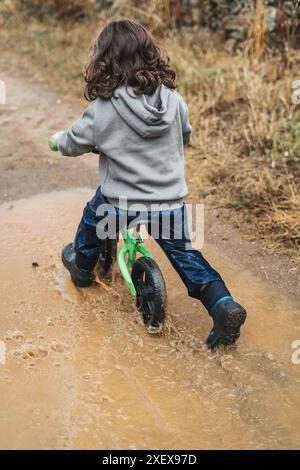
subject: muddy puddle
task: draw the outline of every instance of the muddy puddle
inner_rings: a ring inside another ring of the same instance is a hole
[[[188,298],[179,279],[159,250],[150,242],[165,275],[168,290],[169,317],[163,337],[148,336],[117,272],[112,285],[101,283],[85,290],[78,290],[73,286],[60,261],[61,247],[72,239],[84,205],[93,193],[89,190],[79,189],[40,195],[0,206],[0,238],[1,254],[0,277],[1,295],[0,346],[0,448],[96,449],[142,448],[171,449],[234,449],[245,448],[255,449],[300,448],[300,366],[292,362],[292,343],[300,337],[300,316],[299,307],[266,285],[262,285],[249,274],[241,271],[212,246],[206,244],[204,252],[223,274],[233,292],[249,310],[249,318],[237,347],[212,353],[207,351],[204,342],[210,328],[210,320],[201,305]]]

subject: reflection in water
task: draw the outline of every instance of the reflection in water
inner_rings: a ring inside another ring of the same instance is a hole
[[[188,298],[177,276],[153,242],[147,241],[155,253],[166,278],[169,302],[169,318],[163,336],[155,337],[147,335],[118,273],[114,277],[112,284],[101,283],[84,290],[75,289],[60,262],[61,247],[72,239],[85,202],[91,195],[91,191],[82,189],[46,194],[15,202],[10,210],[5,204],[0,208],[1,280],[1,308],[0,339],[6,342],[7,364],[0,364],[0,393],[1,399],[0,448],[160,448],[228,449],[235,448],[300,448],[299,368],[291,362],[291,343],[300,337],[299,309],[286,298],[257,283],[250,275],[241,271],[208,244],[205,248],[205,254],[223,274],[233,292],[248,308],[249,318],[237,347],[212,353],[206,350],[204,340],[210,328],[210,320],[201,305]]]

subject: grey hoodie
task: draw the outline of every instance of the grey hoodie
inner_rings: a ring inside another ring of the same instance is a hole
[[[146,95],[136,96],[132,88],[122,86],[117,88],[109,100],[96,99],[88,106],[79,119],[58,137],[58,146],[61,153],[67,156],[77,156],[87,152],[98,151],[100,155],[99,164],[102,192],[114,206],[120,206],[120,199],[126,198],[128,205],[142,203],[149,209],[151,204],[158,204],[167,203],[175,207],[181,204],[188,191],[184,176],[184,145],[189,142],[192,129],[188,119],[188,108],[181,95],[161,84],[152,96]]]

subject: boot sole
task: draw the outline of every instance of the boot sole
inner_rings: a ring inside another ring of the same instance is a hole
[[[210,344],[208,342],[208,347],[213,350],[214,349],[221,344],[227,346],[234,344],[240,335],[240,328],[245,322],[247,316],[247,312],[242,308],[237,308],[228,314],[228,316],[225,321],[224,326],[218,338],[216,338],[214,342]]]
[[[240,334],[240,328],[245,322],[247,314],[244,309],[237,309],[230,313],[227,318],[225,322],[224,328],[224,332],[221,337],[221,343],[226,346],[232,344],[239,338]]]
[[[63,252],[61,258],[64,265],[69,272],[71,276],[72,281],[75,285],[76,286],[82,288],[86,287],[90,287],[92,285],[93,281],[92,279],[86,280],[76,278],[78,279],[76,279],[74,278],[71,272],[71,263],[69,263],[67,259],[64,257],[64,253]]]

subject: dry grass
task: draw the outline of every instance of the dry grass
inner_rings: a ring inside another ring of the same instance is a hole
[[[180,86],[189,103],[191,119],[194,129],[192,146],[187,153],[187,165],[189,178],[193,188],[192,199],[201,199],[227,209],[227,214],[239,224],[242,232],[247,232],[249,238],[261,238],[269,249],[280,251],[285,249],[297,252],[300,246],[300,110],[291,102],[292,82],[297,76],[297,60],[295,54],[290,53],[290,68],[284,67],[280,59],[269,59],[261,60],[243,55],[231,57],[211,42],[211,49],[204,48],[191,37],[191,45],[186,39],[180,46],[172,47],[172,40],[165,39],[166,45],[181,77]]]
[[[300,132],[298,127],[300,111],[291,101],[291,82],[298,78],[299,57],[290,50],[287,64],[276,58],[264,58],[246,54],[230,56],[205,30],[193,35],[165,35],[163,43],[178,74],[180,91],[185,95],[190,107],[190,116],[194,130],[192,145],[187,149],[187,174],[191,189],[191,199],[201,200],[226,209],[226,214],[235,218],[244,233],[253,238],[259,238],[272,250],[290,250],[295,253],[300,249],[300,197],[299,193],[300,171]],[[92,18],[88,25],[84,23],[62,26],[48,20],[44,22],[32,21],[27,24],[26,29],[14,9],[14,14],[6,15],[0,32],[0,41],[5,45],[2,50],[2,58],[15,61],[20,66],[42,72],[53,86],[65,92],[78,95],[82,90],[82,70],[87,48],[94,36],[107,19],[106,13]],[[161,34],[161,23],[159,12],[149,18],[148,13],[138,11],[134,5],[127,14],[140,20],[142,15],[145,23],[152,22],[152,29]],[[258,51],[260,49],[260,29],[256,34]]]
[[[91,18],[95,12],[95,0],[69,0],[65,1],[57,0],[2,0],[2,11],[7,11],[14,16],[26,20],[33,16],[41,19],[50,15],[53,18],[65,21],[71,21],[73,22],[85,18]]]

